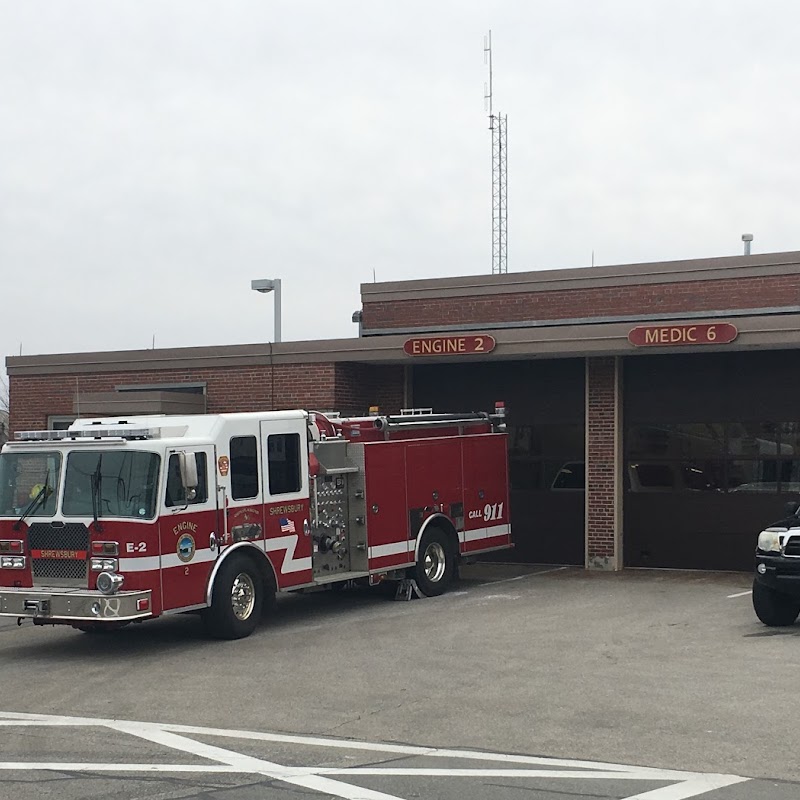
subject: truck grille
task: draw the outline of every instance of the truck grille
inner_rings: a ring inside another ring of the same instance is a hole
[[[88,561],[89,535],[87,527],[81,523],[33,523],[28,530],[28,542],[32,557],[32,566],[34,579],[42,579],[49,585],[60,586],[86,586]]]
[[[788,557],[800,557],[800,536],[793,536],[789,538],[784,547],[784,555]]]

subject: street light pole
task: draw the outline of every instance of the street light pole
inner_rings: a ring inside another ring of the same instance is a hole
[[[281,342],[281,279],[259,279],[251,281],[251,289],[260,293],[267,293],[274,292],[274,338],[273,340],[276,344]]]
[[[281,311],[282,307],[281,292],[281,279],[274,279],[274,342],[279,344],[282,340],[281,332],[282,328]]]

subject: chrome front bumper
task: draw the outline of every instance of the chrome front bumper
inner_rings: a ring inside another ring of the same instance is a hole
[[[55,623],[60,622],[115,622],[136,620],[152,616],[152,599],[150,590],[138,591],[122,591],[112,595],[105,595],[97,591],[82,589],[48,588],[18,588],[0,587],[0,616],[28,618]],[[146,610],[137,611],[137,600],[148,600]]]

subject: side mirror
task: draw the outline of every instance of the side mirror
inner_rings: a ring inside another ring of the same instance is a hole
[[[785,504],[784,508],[784,512],[787,517],[796,515],[800,505],[797,501],[790,501]]]
[[[198,484],[198,474],[196,457],[194,453],[180,452],[178,455],[181,479],[182,484],[185,490],[187,500],[193,500],[196,496],[196,491]]]

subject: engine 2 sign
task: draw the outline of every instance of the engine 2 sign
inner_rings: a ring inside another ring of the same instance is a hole
[[[637,347],[646,346],[662,346],[720,344],[726,344],[732,342],[738,336],[738,329],[731,323],[716,323],[714,324],[688,324],[657,326],[639,326],[632,329],[628,335],[629,342]]]
[[[412,338],[406,341],[403,348],[405,353],[411,356],[460,355],[491,352],[495,348],[496,342],[492,336],[486,335],[465,335],[463,336],[455,336]]]

